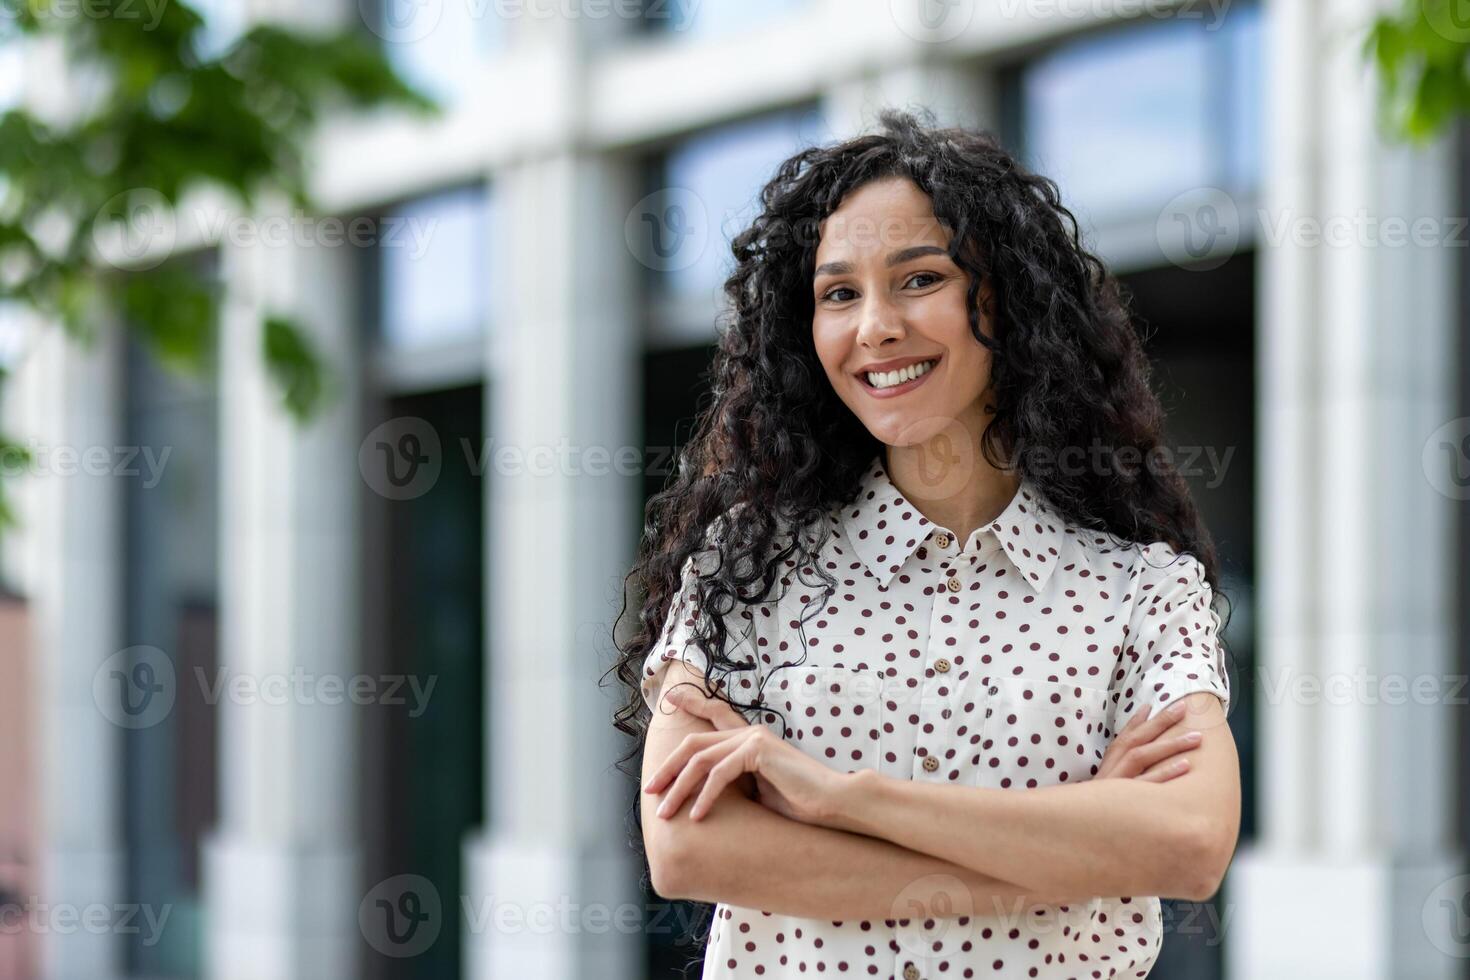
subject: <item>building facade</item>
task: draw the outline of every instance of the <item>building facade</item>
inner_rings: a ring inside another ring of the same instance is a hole
[[[1218,0],[1214,4],[976,0],[736,0],[538,3],[215,0],[206,6],[215,44],[260,18],[370,31],[406,75],[443,101],[439,118],[333,117],[313,145],[314,218],[282,208],[246,215],[201,192],[149,254],[189,263],[224,289],[218,365],[207,379],[165,375],[117,331],[85,349],[16,310],[4,311],[0,350],[14,369],[0,409],[7,431],[45,453],[11,484],[23,525],[0,544],[2,581],[24,601],[29,643],[8,646],[30,694],[27,782],[36,819],[0,819],[47,913],[23,930],[40,976],[49,978],[661,977],[699,953],[686,907],[647,892],[631,809],[636,788],[614,768],[612,636],[647,494],[667,480],[711,351],[729,239],[754,213],[756,193],[777,162],[800,146],[861,132],[884,105],[929,107],[941,121],[992,128],[1060,186],[1090,241],[1133,293],[1178,451],[1222,555],[1246,796],[1242,843],[1221,894],[1211,903],[1170,905],[1157,977],[1456,977],[1465,975],[1465,734],[1453,678],[1466,674],[1464,480],[1437,455],[1466,438],[1464,253],[1455,250],[1466,156],[1451,138],[1416,150],[1387,141],[1374,126],[1376,89],[1358,43],[1378,0]],[[297,315],[333,368],[333,400],[308,427],[286,417],[259,355],[258,321],[275,311]],[[0,50],[0,99],[44,105],[65,75],[54,50]],[[101,909],[106,927],[67,929],[56,911]],[[1393,699],[1387,686],[1426,679],[1427,696]],[[1431,231],[1391,244],[1392,225],[1422,220]],[[67,450],[104,449],[105,466],[78,465]]]

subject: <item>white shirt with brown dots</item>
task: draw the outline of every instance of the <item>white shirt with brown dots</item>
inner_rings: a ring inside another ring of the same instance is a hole
[[[1161,707],[1193,691],[1211,691],[1229,708],[1229,683],[1217,637],[1220,625],[1200,561],[1161,542],[1123,545],[1061,518],[1028,477],[1001,515],[963,541],[923,517],[892,484],[880,453],[865,474],[855,503],[833,511],[817,561],[838,583],[829,600],[813,568],[788,562],[774,599],[728,613],[728,658],[745,666],[720,677],[737,702],[761,701],[759,721],[799,749],[839,771],[872,769],[892,778],[1016,791],[1090,779],[1112,738],[1145,703]],[[830,921],[782,915],[718,903],[704,958],[704,978],[772,978],[847,975],[910,980],[971,977],[1144,977],[1157,959],[1163,932],[1158,897],[1117,895],[1069,905],[983,910],[925,920],[902,917],[901,899],[890,919]],[[669,659],[680,657],[703,672],[708,660],[689,638],[696,621],[693,557],[662,635],[643,663],[643,695],[651,708]],[[955,911],[971,897],[961,889]]]

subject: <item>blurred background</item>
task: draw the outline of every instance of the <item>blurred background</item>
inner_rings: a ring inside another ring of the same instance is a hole
[[[612,639],[647,497],[669,479],[706,387],[731,237],[757,213],[759,188],[795,149],[864,131],[883,105],[929,108],[940,121],[987,128],[1059,186],[1088,240],[1130,290],[1178,456],[1222,556],[1245,798],[1240,849],[1222,891],[1209,903],[1167,902],[1158,978],[1470,977],[1467,547],[1470,452],[1466,84],[1468,0],[544,0],[0,0],[0,669],[0,978],[658,978],[698,975],[704,920],[647,889],[622,741],[613,728]]]

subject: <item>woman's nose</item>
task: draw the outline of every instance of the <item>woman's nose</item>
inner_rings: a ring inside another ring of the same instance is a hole
[[[896,338],[904,336],[905,328],[900,310],[880,291],[870,291],[864,299],[859,314],[859,321],[856,340],[860,343],[875,347],[890,337]]]

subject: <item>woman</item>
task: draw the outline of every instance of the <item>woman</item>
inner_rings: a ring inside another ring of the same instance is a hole
[[[737,265],[725,288],[733,313],[720,338],[715,391],[674,485],[652,499],[636,574],[647,589],[639,626],[618,666],[631,695],[617,722],[643,745],[643,832],[655,889],[662,895],[718,902],[704,960],[705,977],[869,976],[921,978],[1146,976],[1161,948],[1160,896],[1204,900],[1216,891],[1237,842],[1239,786],[1220,622],[1212,606],[1218,573],[1214,549],[1184,483],[1163,453],[1163,421],[1139,343],[1114,281],[1083,245],[1053,182],[1027,172],[986,134],[948,128],[887,110],[880,132],[793,155],[762,191],[763,212],[733,243]]]

